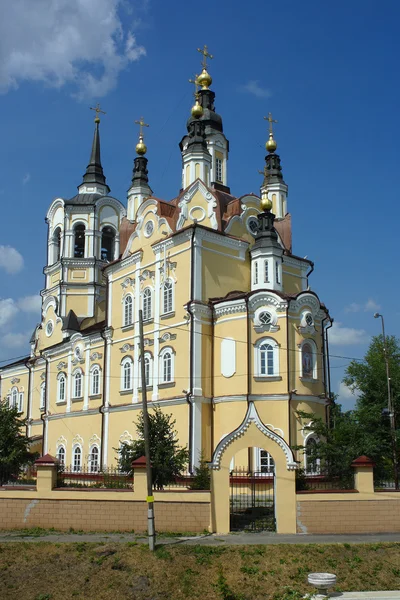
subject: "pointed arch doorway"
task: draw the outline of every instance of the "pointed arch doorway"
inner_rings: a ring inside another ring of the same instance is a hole
[[[278,533],[296,533],[296,505],[295,472],[297,466],[291,449],[283,438],[262,423],[254,403],[250,402],[244,419],[239,427],[227,435],[220,441],[215,450],[210,464],[211,472],[211,526],[213,532],[222,533],[228,533],[231,529],[231,505],[230,466],[232,458],[239,452],[247,448],[255,447],[260,448],[271,455],[274,460],[275,470],[273,481],[272,498],[261,498],[261,502],[267,510],[265,516],[270,518]],[[256,473],[247,483],[248,487],[246,493],[251,495],[252,485],[262,485]],[[251,511],[257,520],[257,503],[253,502],[255,510]],[[271,488],[271,486],[264,486],[264,491]],[[253,500],[257,500],[257,495],[253,496]]]

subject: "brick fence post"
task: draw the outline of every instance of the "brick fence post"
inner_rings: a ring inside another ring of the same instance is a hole
[[[375,493],[374,492],[373,469],[375,464],[369,457],[365,456],[361,456],[353,461],[351,465],[353,467],[355,476],[355,489],[359,492],[371,494]]]
[[[57,479],[57,467],[58,463],[57,459],[49,454],[46,454],[35,461],[35,465],[37,470],[37,491],[42,494],[46,494],[52,490],[56,487]]]
[[[145,456],[142,456],[132,462],[132,466],[134,474],[134,494],[138,500],[146,500],[147,496],[147,485],[146,464],[146,460]]]

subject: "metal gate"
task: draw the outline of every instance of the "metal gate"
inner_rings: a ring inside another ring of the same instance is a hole
[[[250,472],[244,471],[236,470],[231,472],[230,477],[230,531],[276,531],[274,499],[275,501],[275,478],[274,473],[267,473],[259,471],[254,471]]]

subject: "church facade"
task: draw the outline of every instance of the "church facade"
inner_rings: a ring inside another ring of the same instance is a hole
[[[292,447],[313,441],[295,414],[300,409],[326,418],[330,397],[327,331],[333,321],[309,283],[314,263],[292,251],[291,219],[287,202],[288,193],[269,116],[270,131],[260,195],[234,196],[228,185],[229,143],[223,131],[222,117],[215,111],[215,94],[210,88],[212,81],[205,64],[195,83],[200,87],[180,147],[182,158],[182,190],[170,202],[156,198],[150,186],[142,118],[127,205],[111,196],[100,159],[99,110],[96,115],[91,157],[77,195],[69,199],[55,198],[47,212],[48,250],[40,323],[32,335],[30,356],[1,368],[1,398],[18,407],[27,424],[32,450],[54,455],[77,470],[88,463],[93,470],[116,463],[118,447],[136,437],[136,422],[141,406],[141,360],[145,361],[146,385],[149,408],[156,405],[174,417],[180,443],[189,447],[191,471],[202,454],[209,461],[222,438],[239,428],[252,403],[263,425]],[[236,456],[234,465],[260,471],[273,470],[273,457],[258,447]],[[143,358],[139,349],[139,310],[143,310],[145,346]]]

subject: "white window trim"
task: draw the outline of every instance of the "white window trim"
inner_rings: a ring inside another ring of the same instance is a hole
[[[260,378],[267,379],[276,377],[280,377],[279,361],[279,353],[280,349],[279,345],[275,339],[268,337],[263,337],[258,340],[255,345],[254,350],[254,370],[255,376]],[[271,345],[273,349],[273,364],[274,370],[273,374],[261,374],[261,359],[260,346],[265,343],[267,343]]]
[[[143,321],[148,321],[152,320],[153,316],[154,305],[153,300],[153,290],[151,286],[146,286],[143,290],[142,294],[141,295],[141,304],[143,315]],[[147,316],[147,314],[145,314],[144,305],[144,295],[147,290],[151,291],[150,292],[150,316]]]
[[[72,471],[75,472],[80,472],[81,469],[83,465],[83,452],[82,445],[78,443],[73,444],[72,453],[72,459],[71,463]],[[80,449],[80,469],[78,470],[75,469],[75,453],[78,448]]]
[[[175,350],[169,346],[162,349],[159,355],[160,360],[159,361],[159,382],[162,386],[162,384],[169,384],[174,383],[175,379]],[[164,357],[168,352],[171,356],[171,379],[169,381],[164,380]]]
[[[9,405],[12,408],[17,408],[18,406],[18,389],[16,386],[11,389]]]
[[[306,475],[319,475],[321,474],[320,459],[316,459],[316,470],[314,471],[309,471],[307,465],[307,445],[310,440],[314,440],[317,442],[319,441],[317,436],[316,436],[314,432],[310,432],[307,436],[304,441],[304,448],[305,448],[303,456],[304,460],[304,470]]]
[[[161,289],[162,297],[162,313],[163,315],[168,314],[174,311],[175,302],[175,298],[174,281],[170,278],[168,278],[163,284]],[[171,284],[171,308],[168,310],[166,310],[164,298],[165,291],[164,288],[166,284]]]
[[[99,472],[100,468],[100,448],[98,444],[92,444],[89,449],[89,456],[88,463],[89,471],[91,472]],[[94,471],[92,469],[92,455],[93,449],[97,449],[98,454],[97,455],[97,469]]]
[[[18,411],[19,413],[23,413],[24,407],[24,394],[23,392],[19,392],[18,395]]]
[[[101,373],[102,371],[100,365],[96,363],[91,366],[90,371],[90,387],[89,385],[90,394],[88,394],[92,396],[96,395],[96,396],[101,394]],[[98,372],[99,378],[98,390],[97,393],[94,389],[94,372],[97,368]]]
[[[148,358],[149,360],[149,373],[148,382],[146,385],[147,389],[153,386],[153,355],[149,352],[145,352],[144,355],[144,359]],[[139,359],[139,383],[138,387],[141,389],[142,385],[141,370],[141,356]]]
[[[132,357],[128,356],[125,356],[121,361],[121,372],[120,391],[132,391],[133,389],[133,361]],[[130,365],[130,387],[125,387],[125,372],[124,368],[127,363],[131,364]]]
[[[123,327],[128,327],[134,324],[134,298],[132,293],[127,293],[123,298],[122,302],[123,306],[122,314]],[[128,322],[126,319],[126,302],[127,298],[131,298],[131,320]]]
[[[57,376],[57,396],[56,403],[62,403],[66,402],[67,386],[67,376],[65,372],[60,372]],[[64,379],[64,397],[62,400],[60,397],[60,382],[63,377]]]
[[[307,381],[314,381],[318,379],[317,356],[317,348],[314,340],[305,337],[299,346],[299,367],[300,379]],[[312,377],[303,377],[303,367],[302,363],[303,351],[303,346],[306,344],[310,345],[312,352],[313,368],[313,372]]]
[[[84,394],[84,374],[81,368],[76,368],[78,369],[75,369],[72,375],[72,398],[75,399],[79,399],[83,398]],[[80,395],[76,395],[76,377],[79,373],[81,377],[81,386]]]
[[[66,452],[66,448],[64,444],[59,444],[61,445],[57,446],[56,453],[56,457],[59,462],[59,464],[63,464],[65,467],[66,463],[66,456],[67,456]],[[63,449],[64,451],[64,460],[62,463],[59,459],[59,453],[60,449]]]
[[[46,390],[46,386],[44,381],[40,386],[40,398],[39,403],[40,401],[39,408],[41,410],[45,410],[46,404],[46,396],[45,398]]]

